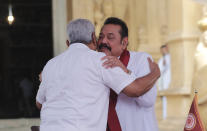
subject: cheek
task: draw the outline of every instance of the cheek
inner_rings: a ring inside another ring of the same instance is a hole
[[[110,46],[117,48],[119,48],[120,44],[119,43],[115,41],[116,42],[110,42]]]
[[[114,51],[118,48],[113,44],[110,44],[109,42],[109,46],[111,47],[112,51]]]
[[[112,51],[114,53],[120,52],[121,48],[121,46],[115,45],[111,45]]]
[[[100,45],[101,44],[101,40],[98,40],[97,43],[97,45]]]

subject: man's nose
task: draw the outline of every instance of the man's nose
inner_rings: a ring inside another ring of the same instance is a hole
[[[107,42],[108,44],[107,39],[105,36],[104,38],[103,38],[101,43],[104,43],[108,45]]]

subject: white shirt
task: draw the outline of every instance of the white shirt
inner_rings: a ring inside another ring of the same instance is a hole
[[[116,108],[117,113],[120,123],[122,130],[123,131],[158,131],[158,128],[155,113],[154,107],[156,99],[157,94],[157,90],[155,86],[142,96],[133,98],[129,97],[122,93],[119,94],[118,97]],[[138,78],[146,75],[150,73],[149,64],[147,59],[148,57],[152,58],[149,54],[142,52],[130,52],[130,57],[129,62],[127,68],[133,72],[136,76]]]
[[[79,43],[75,43],[70,45],[69,49],[64,52],[58,56],[50,60],[46,65],[43,70],[42,75],[42,80],[36,99],[38,102],[42,103],[41,115],[41,119],[40,130],[43,131],[106,131],[106,126],[108,110],[109,96],[109,87],[111,87],[116,93],[120,93],[124,88],[135,80],[135,76],[126,74],[122,69],[118,67],[111,69],[105,69],[102,65],[103,61],[100,60],[105,54],[96,52],[89,49],[86,45]]]
[[[161,58],[160,59],[158,63],[160,69],[161,75],[158,81],[158,85],[160,90],[164,90],[168,88],[170,84],[171,80],[171,69],[170,65],[171,67],[170,60],[170,56],[171,55],[167,54]],[[163,61],[165,60],[165,65],[163,65]]]

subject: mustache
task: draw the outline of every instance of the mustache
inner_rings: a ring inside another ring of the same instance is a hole
[[[105,43],[102,43],[98,46],[98,50],[102,50],[100,49],[105,48],[109,50],[110,51],[111,51],[111,47],[110,47],[106,44]]]

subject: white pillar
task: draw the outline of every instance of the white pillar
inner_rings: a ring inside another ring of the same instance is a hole
[[[66,30],[67,24],[67,0],[52,0],[52,6],[53,22],[53,50],[54,56],[56,56],[62,52],[67,48],[66,44],[67,36]]]

